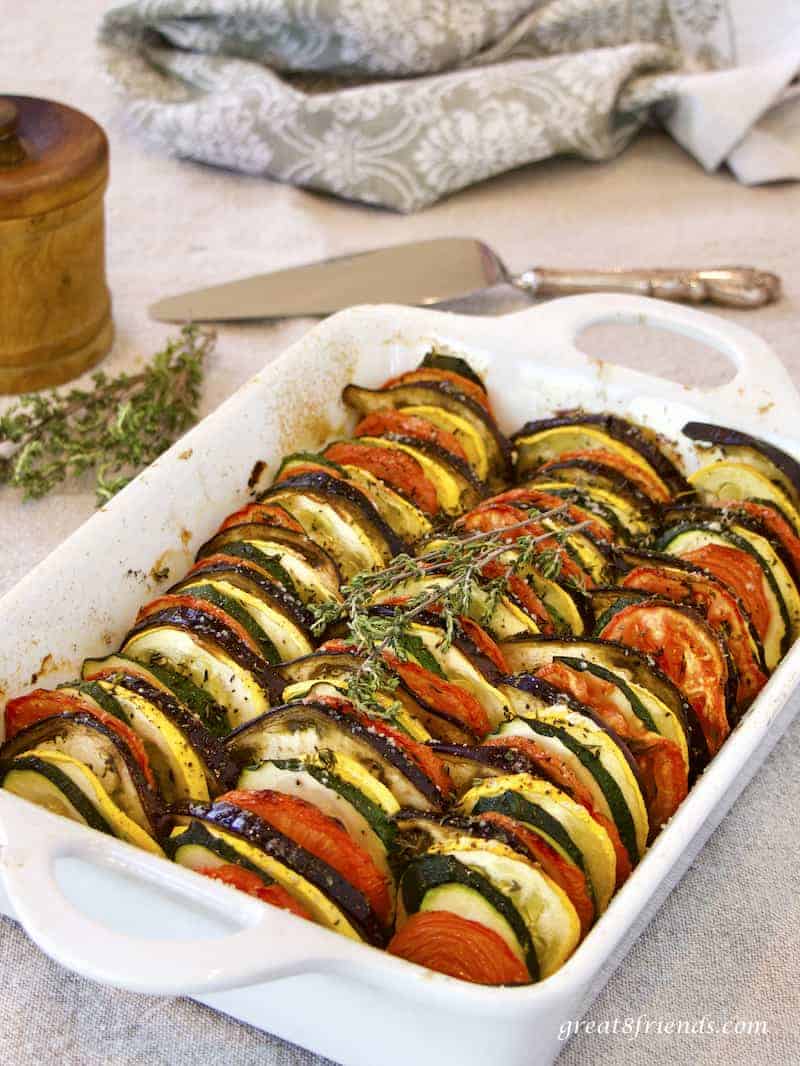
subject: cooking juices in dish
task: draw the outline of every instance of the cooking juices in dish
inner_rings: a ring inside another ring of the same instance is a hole
[[[431,353],[418,368],[371,389],[348,385],[343,398],[357,417],[352,437],[288,456],[253,501],[225,519],[182,580],[141,609],[116,655],[87,660],[73,683],[9,700],[0,763],[2,787],[58,813],[160,855],[296,915],[450,976],[484,984],[521,985],[552,975],[581,942],[764,684],[800,630],[800,468],[789,455],[737,431],[691,422],[684,431],[705,450],[700,468],[687,478],[657,435],[616,415],[572,411],[525,425],[509,442],[498,429],[484,385],[462,359]]]

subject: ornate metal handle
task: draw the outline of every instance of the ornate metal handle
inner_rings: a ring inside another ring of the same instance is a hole
[[[750,267],[729,266],[696,270],[683,268],[642,270],[574,271],[535,267],[511,279],[515,286],[535,296],[554,296],[604,292],[619,292],[697,304],[707,302],[723,306],[751,309],[759,307],[779,299],[781,284],[777,275]]]

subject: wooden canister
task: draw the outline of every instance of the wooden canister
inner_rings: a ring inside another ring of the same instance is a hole
[[[0,393],[16,393],[61,384],[95,364],[109,351],[113,337],[110,294],[106,283],[103,197],[108,180],[108,142],[102,129],[86,115],[62,104],[28,97],[0,97]]]

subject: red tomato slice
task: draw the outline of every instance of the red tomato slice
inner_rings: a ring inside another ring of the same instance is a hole
[[[630,875],[632,868],[629,855],[621,839],[617,826],[608,816],[596,809],[592,795],[580,779],[567,764],[540,746],[533,738],[511,736],[489,737],[484,744],[514,749],[525,756],[536,766],[542,776],[572,796],[574,800],[582,805],[594,819],[600,825],[608,832],[616,857],[616,888],[620,887]]]
[[[483,739],[491,730],[491,724],[484,708],[474,695],[452,682],[443,679],[414,662],[404,661],[387,654],[385,658],[392,671],[397,674],[412,693],[424,703],[462,726],[476,738]]]
[[[485,811],[480,814],[481,820],[497,825],[518,837],[545,872],[563,890],[575,907],[581,924],[581,935],[585,936],[595,920],[595,907],[592,895],[585,873],[578,867],[563,857],[545,840],[522,822],[499,812]]]
[[[454,434],[440,428],[422,416],[410,414],[402,410],[388,408],[383,410],[370,413],[358,423],[354,432],[354,436],[368,436],[379,437],[387,433],[392,433],[431,442],[467,462],[466,452]]]
[[[749,638],[747,622],[736,598],[729,588],[717,580],[701,575],[667,573],[656,565],[637,567],[626,575],[621,583],[622,587],[648,592],[678,602],[688,603],[700,608],[709,622],[726,640],[737,670],[737,704],[743,707],[749,705],[767,681],[767,677],[761,669]]]
[[[459,616],[459,623],[464,632],[483,655],[490,659],[493,663],[504,675],[508,675],[510,671],[500,648],[485,629],[474,620],[466,616]]]
[[[391,919],[391,897],[387,878],[378,868],[369,854],[351,838],[340,822],[319,810],[315,805],[299,797],[270,790],[245,791],[235,790],[221,795],[218,801],[232,804],[255,814],[331,867],[363,894],[380,920],[387,925]]]
[[[631,481],[647,496],[655,502],[669,502],[671,498],[670,493],[657,477],[633,462],[616,453],[599,449],[584,449],[561,453],[557,459],[543,465],[540,470],[545,471],[555,462],[569,461],[575,459],[584,459],[601,463],[616,470]]]
[[[230,630],[259,658],[263,658],[263,653],[247,630],[237,621],[216,605],[190,595],[180,595],[166,594],[155,599],[141,608],[137,615],[137,624],[152,615],[168,609],[182,607],[200,611],[214,618]]]
[[[537,669],[535,674],[561,690],[568,693],[594,711],[604,724],[616,732],[627,744],[640,770],[651,829],[655,831],[668,820],[688,793],[688,771],[680,749],[675,742],[628,721],[616,704],[617,692],[613,684],[586,671],[580,671],[562,663],[550,663]]]
[[[600,521],[592,513],[557,496],[546,493],[531,487],[520,487],[505,491],[479,504],[476,510],[500,504],[530,506],[546,510],[560,508],[565,516],[575,523],[588,522],[587,531],[592,536],[609,541],[615,538],[614,530]]]
[[[483,387],[455,372],[434,368],[423,367],[404,373],[389,379],[380,388],[386,389],[396,385],[430,381],[445,381],[454,385],[463,393],[471,398],[491,414],[491,409],[486,391]]]
[[[534,518],[528,519],[525,512],[505,504],[488,506],[484,504],[466,514],[456,522],[456,526],[470,532],[492,532],[508,528],[508,532],[502,538],[512,542],[524,536],[545,537],[536,546],[537,553],[555,552],[560,561],[560,574],[565,578],[571,579],[586,588],[592,588],[595,584],[590,575],[575,563],[564,547],[553,537],[545,536],[548,532]],[[522,521],[525,525],[519,526]]]
[[[6,741],[28,726],[61,713],[85,713],[91,715],[123,740],[139,766],[148,784],[154,791],[158,787],[142,740],[125,722],[76,695],[57,690],[38,689],[23,696],[8,701],[5,711],[5,735]]]
[[[412,915],[394,936],[386,949],[392,954],[432,970],[470,982],[486,985],[516,985],[529,983],[531,979],[526,966],[518,958],[499,934],[479,923],[446,911],[427,911]]]
[[[614,640],[652,656],[658,666],[682,691],[696,712],[710,753],[717,752],[730,731],[725,705],[725,694],[728,678],[727,663],[722,655],[716,655],[710,642],[700,630],[700,624],[677,608],[634,603],[617,612],[599,634],[600,639]]]
[[[282,887],[276,883],[268,885],[255,873],[235,864],[227,864],[222,866],[204,868],[197,871],[205,876],[212,878],[279,908],[288,910],[302,918],[313,920],[307,910]]]
[[[737,594],[744,604],[757,631],[763,641],[769,627],[769,607],[764,591],[764,577],[758,562],[746,551],[729,545],[709,544],[685,553],[680,557],[687,561],[708,570]]]
[[[263,503],[251,503],[227,516],[219,528],[218,533],[242,524],[256,523],[275,526],[302,533],[304,528],[280,506]]]
[[[426,514],[435,515],[439,508],[438,498],[435,486],[425,474],[421,465],[414,456],[398,448],[363,444],[355,442],[336,442],[326,449],[325,456],[338,464],[360,467],[394,488],[411,501]]]
[[[533,618],[542,634],[547,636],[556,634],[556,628],[544,604],[528,583],[518,575],[506,576],[506,585],[508,592],[516,598],[527,614]],[[482,575],[490,579],[495,579],[504,575],[508,568],[498,560],[493,560],[482,569]]]

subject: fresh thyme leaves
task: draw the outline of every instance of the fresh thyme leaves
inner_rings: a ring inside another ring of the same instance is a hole
[[[66,392],[48,391],[25,395],[0,415],[0,483],[20,489],[25,499],[42,497],[66,480],[94,470],[98,507],[110,498],[159,455],[196,421],[204,361],[214,345],[215,334],[187,325],[141,372],[110,377],[101,370],[92,375],[93,386],[87,389],[73,388]]]
[[[588,525],[588,521],[532,535],[523,533],[511,540],[508,535],[564,513],[565,505],[532,515],[518,523],[497,529],[440,539],[419,556],[397,555],[383,571],[358,573],[342,589],[342,601],[311,605],[315,618],[312,631],[318,636],[335,623],[345,624],[348,640],[362,660],[346,681],[346,696],[366,712],[389,717],[398,704],[385,696],[397,689],[398,679],[391,671],[391,658],[406,662],[412,660],[443,676],[436,659],[409,627],[427,611],[434,611],[444,631],[440,647],[447,651],[455,637],[459,617],[479,614],[477,621],[488,624],[508,586],[509,579],[532,566],[549,578],[559,575],[561,561],[559,547],[567,537]],[[501,563],[496,576],[491,564]],[[480,598],[474,595],[480,581]],[[380,610],[381,600],[390,602]]]

